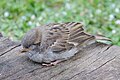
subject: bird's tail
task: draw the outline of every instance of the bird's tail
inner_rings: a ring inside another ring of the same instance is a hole
[[[95,34],[95,39],[98,40],[110,41],[112,40],[102,35],[97,34],[96,36]]]
[[[106,37],[102,35],[97,34],[96,36],[95,34],[95,39],[98,43],[99,42],[107,44],[111,44],[112,42],[112,40],[111,39]]]
[[[107,44],[111,44],[112,41],[110,41],[112,40],[102,35],[95,35],[93,36],[92,36],[85,40],[76,47],[79,48],[83,48],[96,42],[99,42]]]

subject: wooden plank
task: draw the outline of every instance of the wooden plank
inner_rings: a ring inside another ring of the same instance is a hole
[[[12,41],[8,38],[6,37],[0,37],[0,56],[1,56],[10,51],[18,46],[20,46],[20,43]]]
[[[20,54],[21,47],[19,43],[19,45],[11,45],[17,47],[12,47],[12,50],[10,47],[12,46],[7,47],[7,48],[0,52],[0,54],[3,54],[0,57],[0,80],[116,80],[120,79],[120,47],[116,46],[113,46],[100,43],[95,43],[88,46],[82,50],[73,57],[70,59],[59,64],[55,66],[47,67],[42,66],[39,64],[31,61],[26,57],[24,53],[22,54]],[[7,45],[5,41],[5,43],[1,42],[4,46]],[[8,42],[9,43],[11,44],[13,42],[9,42],[9,39]],[[9,49],[11,50],[6,50]],[[4,52],[7,51],[6,53]],[[0,50],[2,50],[1,48]]]

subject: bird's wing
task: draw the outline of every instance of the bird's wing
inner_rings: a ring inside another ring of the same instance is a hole
[[[78,23],[72,22],[71,24],[69,23],[70,24],[66,26],[70,27],[70,34],[69,39],[69,43],[71,43],[71,42],[76,44],[76,47],[83,47],[90,44],[95,42],[95,36],[92,35],[85,32],[83,28],[83,24],[82,23]]]
[[[88,43],[88,39],[89,41],[92,37],[93,39],[93,36],[85,33],[83,28],[83,24],[81,23],[72,22],[68,22],[66,23],[58,24],[52,25],[52,26],[48,32],[49,35],[47,37],[49,38],[47,38],[50,43],[51,41],[51,45],[49,46],[53,52],[59,53],[63,51],[68,50],[72,48],[79,46],[77,45],[82,45],[86,40]]]

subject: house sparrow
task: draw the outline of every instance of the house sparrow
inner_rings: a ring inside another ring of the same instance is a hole
[[[48,66],[55,65],[60,62],[68,59],[75,55],[79,50],[87,45],[94,43],[96,40],[95,41],[95,36],[85,33],[83,28],[83,24],[79,22],[68,22],[66,23],[62,23],[50,24],[38,27],[35,28],[27,32],[23,38],[21,43],[23,47],[23,48],[27,48],[29,51],[26,52],[26,55],[33,61],[40,63],[42,63],[42,65]],[[30,48],[31,50],[28,49]]]

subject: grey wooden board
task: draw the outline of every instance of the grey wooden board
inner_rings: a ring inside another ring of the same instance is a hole
[[[21,45],[15,44],[13,46],[13,41],[9,40],[7,40],[7,43],[5,42],[0,42],[2,45],[0,46],[4,45],[5,49],[1,49],[4,47],[0,47],[0,55],[1,53],[0,58],[0,80],[120,80],[120,47],[116,46],[113,46],[100,43],[95,43],[89,46],[88,46],[78,53],[75,56],[68,60],[60,63],[59,65],[49,67],[41,66],[41,64],[30,61],[25,55],[25,54],[20,53],[21,48],[23,47],[19,46]],[[9,44],[11,44],[12,42],[12,45],[6,46]]]

